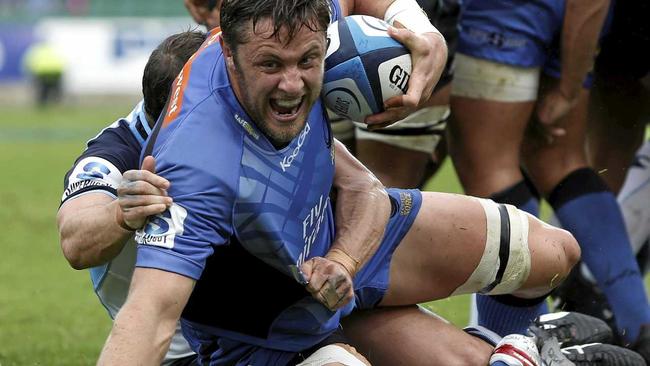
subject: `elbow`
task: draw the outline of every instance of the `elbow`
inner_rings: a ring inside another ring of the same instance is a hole
[[[68,263],[72,268],[76,270],[80,270],[85,269],[89,267],[83,259],[82,253],[78,248],[73,239],[67,238],[61,238],[61,246],[63,254]]]
[[[389,202],[388,194],[386,188],[380,180],[373,174],[369,172],[368,176],[368,180],[365,182],[365,186],[363,187],[362,191],[368,192],[377,200],[382,201]]]
[[[88,268],[83,261],[79,252],[79,251],[75,250],[69,246],[67,246],[61,243],[61,248],[63,251],[63,255],[68,262],[68,263],[72,268],[77,270],[84,269]]]

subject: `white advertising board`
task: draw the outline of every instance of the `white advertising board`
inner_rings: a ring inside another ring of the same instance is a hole
[[[197,27],[190,17],[185,18],[99,18],[87,19],[51,18],[41,21],[36,27],[35,32],[36,38],[48,41],[60,50],[66,60],[64,83],[66,92],[70,94],[140,94],[142,75],[147,60],[150,54],[163,39],[169,35]]]

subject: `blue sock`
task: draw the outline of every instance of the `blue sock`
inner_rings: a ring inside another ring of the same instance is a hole
[[[526,177],[524,179],[510,187],[502,191],[492,194],[489,198],[498,203],[508,204],[512,205],[537,217],[539,214],[539,201],[540,197],[532,183]]]
[[[511,366],[509,365],[503,361],[494,361],[496,362],[490,363],[490,366]]]
[[[496,296],[482,295],[477,295],[476,300],[478,311],[478,324],[489,329],[502,336],[510,334],[527,334],[527,329],[535,317],[548,312],[545,300],[546,296],[534,299],[526,299],[520,298],[510,295],[500,295]]]
[[[502,336],[515,333],[525,334],[528,327],[534,318],[539,315],[548,312],[545,301],[541,299],[535,303],[522,299],[518,300],[511,296],[509,301],[497,301],[497,299],[491,296],[477,294],[476,299],[478,314],[478,324],[487,328]],[[511,204],[537,217],[539,210],[539,201],[535,194],[534,188],[527,181],[523,180],[507,189],[495,194],[490,197],[496,202],[500,203]]]
[[[636,261],[632,251],[621,212],[615,197],[596,173],[587,167],[571,172],[553,191],[548,200],[563,227],[574,235],[582,249],[582,258],[596,279],[599,287],[604,293],[615,315],[619,332],[629,342],[633,342],[637,339],[641,324],[650,323],[650,310],[642,278]]]

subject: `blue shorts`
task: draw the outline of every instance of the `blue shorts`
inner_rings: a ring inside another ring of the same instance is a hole
[[[466,0],[460,22],[460,34],[457,52],[477,58],[520,67],[530,68],[537,67],[541,68],[546,75],[556,78],[560,77],[561,66],[560,59],[560,40],[565,8],[565,0]],[[591,87],[591,73],[585,80],[585,87]]]
[[[389,285],[390,265],[393,253],[411,227],[420,209],[422,201],[422,196],[420,190],[407,190],[390,188],[388,192],[391,200],[392,212],[381,245],[375,254],[357,274],[354,279],[356,308],[367,309],[375,307],[382,299]]]
[[[270,366],[285,366],[294,365],[303,361],[313,353],[324,346],[336,343],[350,343],[343,334],[342,329],[340,327],[325,339],[312,347],[302,352],[290,352],[262,347],[231,340],[223,337],[203,338],[201,342],[194,337],[191,329],[184,329],[191,340],[190,346],[194,349],[199,349],[202,356],[198,356],[199,364],[203,365],[218,366],[255,366],[259,365]]]

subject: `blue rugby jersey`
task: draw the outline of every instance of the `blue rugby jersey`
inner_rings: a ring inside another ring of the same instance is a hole
[[[128,170],[139,168],[139,158],[142,145],[151,131],[146,118],[142,102],[140,102],[127,117],[119,119],[104,129],[87,143],[87,148],[76,160],[72,168],[66,173],[64,181],[64,192],[61,199],[61,205],[86,193],[104,193],[115,199],[117,188],[121,182],[123,173]],[[90,272],[93,288],[99,300],[106,309],[110,317],[114,318],[126,300],[136,260],[136,245],[133,239],[129,239],[116,257],[103,265],[91,268]],[[187,342],[183,337],[178,326],[162,365],[193,354]]]
[[[153,148],[158,173],[172,182],[169,192],[175,203],[168,211],[151,219],[135,236],[139,244],[137,266],[174,272],[197,280],[197,284],[183,313],[184,324],[192,328],[191,334],[222,337],[253,345],[291,352],[304,350],[324,339],[337,327],[341,316],[352,311],[353,302],[341,311],[332,312],[314,299],[305,289],[298,268],[308,258],[325,255],[334,237],[334,223],[329,196],[334,174],[334,160],[331,131],[321,102],[314,104],[304,128],[287,147],[277,151],[250,119],[233,94],[220,46],[215,38],[188,63],[178,78]]]

